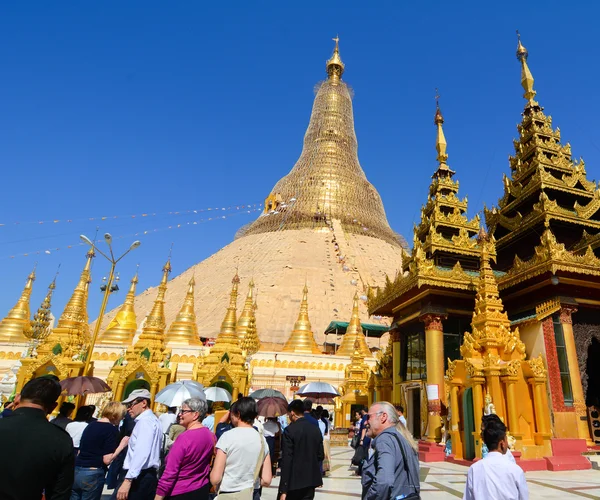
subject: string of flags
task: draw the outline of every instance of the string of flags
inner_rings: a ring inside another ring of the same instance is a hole
[[[253,209],[262,207],[262,203],[247,204],[233,205],[226,207],[211,207],[199,209],[194,209],[178,211],[160,212],[156,213],[152,212],[127,215],[118,215],[64,219],[55,219],[32,221],[20,221],[0,223],[0,227],[38,224],[36,225],[82,222],[85,221],[102,221],[118,219],[126,219],[147,218],[165,215],[176,215],[197,214],[205,212],[240,210]]]
[[[142,230],[137,232],[113,237],[115,239],[119,239],[135,237],[140,237],[159,232],[182,228],[183,227],[193,226],[211,221],[223,220],[237,215],[248,214],[262,210],[262,204],[249,205],[230,207],[237,211],[226,214],[216,214],[213,216],[183,223],[170,225],[166,227]],[[18,257],[24,257],[36,255],[49,255],[54,252],[88,245],[86,243],[81,242],[60,247],[53,247],[1,257],[0,259],[14,259]],[[100,242],[104,240],[99,239],[95,242]]]

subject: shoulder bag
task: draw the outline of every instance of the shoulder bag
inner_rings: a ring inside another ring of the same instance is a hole
[[[253,497],[254,487],[262,466],[263,462],[265,458],[264,453],[264,440],[263,435],[259,432],[257,432],[259,436],[260,442],[260,451],[257,463],[255,468],[254,475],[253,485],[251,487],[235,492],[218,493],[214,500],[252,500]]]
[[[406,500],[420,500],[420,494],[417,490],[417,486],[419,483],[417,483],[411,482],[411,478],[406,456],[399,436],[396,430],[394,430],[393,435],[397,441],[403,458],[404,469],[407,475],[408,481],[409,486],[411,486],[416,490],[403,498]],[[419,480],[419,478],[416,479]]]

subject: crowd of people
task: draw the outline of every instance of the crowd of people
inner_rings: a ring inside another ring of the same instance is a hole
[[[219,500],[260,500],[263,487],[269,486],[278,467],[280,471],[278,494],[279,500],[311,500],[330,468],[329,439],[331,424],[328,413],[320,405],[313,409],[311,400],[293,400],[288,406],[288,422],[284,428],[277,417],[259,421],[256,400],[241,396],[217,423],[206,401],[198,398],[186,399],[179,409],[171,408],[158,418],[151,408],[151,394],[145,389],[134,390],[124,401],[107,403],[95,419],[95,407],[81,406],[71,420],[76,405],[65,401],[52,421],[47,418],[56,408],[61,391],[57,377],[39,377],[28,382],[14,401],[12,410],[0,418],[0,441],[10,453],[0,454],[0,469],[4,472],[0,485],[0,499],[9,500],[99,500],[106,489],[112,490],[112,500],[207,500],[215,497]],[[357,415],[355,446],[365,453],[359,466],[363,500],[420,498],[420,482],[417,444],[406,427],[402,409],[385,402],[377,402]],[[494,414],[483,417],[481,434],[490,453],[469,468],[464,498],[468,500],[526,500],[528,496],[525,476],[509,452],[506,428],[501,419]]]

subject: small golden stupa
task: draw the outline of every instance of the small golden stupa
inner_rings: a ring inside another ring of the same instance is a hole
[[[131,285],[124,302],[121,308],[109,324],[106,330],[101,333],[99,339],[99,344],[115,344],[123,346],[131,345],[137,329],[137,321],[134,307],[134,303],[136,288],[138,281],[138,275],[137,271],[131,281]]]
[[[284,346],[283,352],[318,354],[322,353],[315,340],[308,314],[308,288],[305,283],[299,314],[293,329],[288,340]]]
[[[5,342],[9,343],[16,342],[27,342],[27,337],[23,332],[29,328],[30,318],[30,299],[33,283],[35,280],[35,267],[28,277],[27,281],[20,298],[13,308],[9,312],[5,318],[0,323],[0,342]]]
[[[339,349],[337,350],[336,355],[343,356],[352,356],[357,344],[363,357],[372,357],[372,354],[367,344],[365,336],[363,332],[359,314],[359,299],[358,292],[354,294],[352,315],[348,326]]]
[[[193,275],[189,282],[189,287],[181,309],[174,320],[169,329],[166,336],[166,342],[168,346],[196,346],[201,345],[199,337],[195,311],[194,306],[194,296],[195,280]]]

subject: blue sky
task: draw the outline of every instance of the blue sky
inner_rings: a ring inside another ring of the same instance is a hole
[[[140,288],[156,284],[173,242],[173,270],[176,275],[230,242],[238,228],[258,215],[236,208],[261,202],[278,179],[288,173],[299,155],[312,104],[314,85],[325,77],[325,62],[332,52],[332,37],[339,33],[346,80],[355,90],[354,109],[360,161],[369,179],[381,193],[391,226],[412,241],[412,225],[417,221],[435,165],[434,89],[439,86],[450,165],[457,173],[463,195],[468,195],[470,216],[493,203],[502,195],[502,182],[523,104],[515,31],[521,30],[539,100],[573,148],[573,155],[585,157],[589,179],[598,179],[600,148],[597,21],[600,7],[552,2],[383,2],[367,9],[358,2],[219,2],[75,2],[4,2],[0,7],[0,160],[3,190],[0,201],[0,264],[3,274],[0,302],[1,316],[12,307],[34,262],[38,260],[38,275],[31,306],[36,308],[57,268],[62,263],[53,309],[59,315],[83,267],[85,248],[78,246],[80,233],[112,232],[116,251],[125,250],[141,231],[142,246],[119,264],[124,284],[140,263]],[[97,314],[101,296],[97,288],[108,265],[100,258],[95,261],[89,315]],[[208,212],[170,213],[221,207],[218,221]],[[111,297],[110,307],[120,304],[123,294]]]

